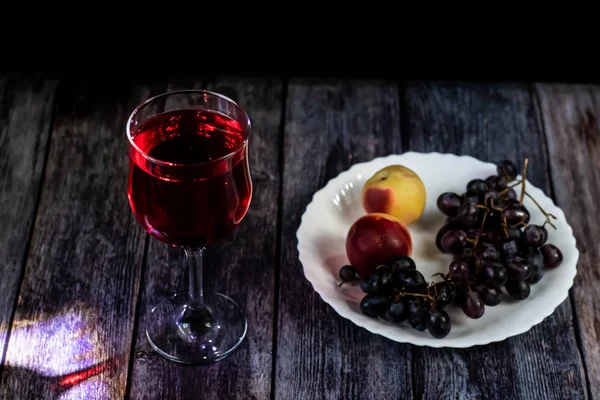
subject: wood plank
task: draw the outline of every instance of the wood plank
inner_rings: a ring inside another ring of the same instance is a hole
[[[415,394],[428,398],[454,398],[458,392],[466,398],[512,398],[581,399],[586,397],[585,378],[573,328],[571,308],[568,299],[549,317],[526,333],[499,343],[465,349],[436,349],[420,347],[414,349]],[[549,194],[549,179],[546,172],[542,134],[536,120],[531,94],[526,86],[504,84],[494,85],[459,84],[425,84],[417,82],[407,85],[404,95],[406,128],[404,132],[410,150],[426,152],[435,151],[470,155],[492,163],[505,157],[520,163],[529,156],[528,178],[537,186],[545,189]]]
[[[353,164],[401,150],[398,86],[393,82],[356,81],[352,82],[293,80],[289,86],[287,98],[284,158],[282,245],[279,296],[279,310],[275,398],[284,399],[291,395],[296,399],[373,399],[409,397],[412,391],[410,346],[396,343],[377,335],[372,334],[341,317],[316,294],[304,276],[298,259],[296,234],[301,216],[314,193],[330,179]]]
[[[247,338],[238,350],[226,359],[210,366],[183,366],[169,361],[154,353],[145,337],[146,311],[164,296],[186,288],[187,277],[180,250],[171,248],[150,238],[146,270],[132,379],[131,399],[192,398],[202,392],[202,399],[238,398],[243,399],[267,399],[271,391],[271,381],[275,284],[278,201],[280,176],[279,172],[280,123],[283,110],[283,82],[278,79],[238,79],[231,77],[218,79],[207,88],[229,96],[248,112],[252,121],[252,130],[250,138],[250,160],[254,189],[253,199],[247,216],[232,236],[208,250],[205,281],[209,288],[228,294],[245,308],[249,324]],[[170,85],[170,89],[200,87],[199,82],[177,79]]]
[[[100,82],[90,79],[64,82],[58,91],[52,137],[36,223],[7,353],[7,368],[2,378],[0,398],[55,398],[68,389],[70,396],[93,399],[122,399],[125,392],[129,354],[144,246],[144,238],[129,208],[127,196],[128,147],[125,132],[126,121],[133,107],[156,91],[154,87],[133,85],[125,81]],[[73,381],[90,373],[90,378],[73,386]]]
[[[6,341],[18,291],[19,283],[28,246],[31,228],[34,220],[51,122],[54,97],[57,84],[55,80],[46,80],[36,77],[1,74],[0,79],[0,222],[0,294],[0,363],[4,360]],[[0,378],[3,370],[0,366]]]
[[[546,136],[551,167],[550,171],[557,204],[563,209],[574,231],[580,253],[578,271],[571,294],[574,300],[575,311],[587,373],[591,398],[600,398],[600,271],[598,267],[600,260],[600,249],[597,244],[600,233],[597,214],[600,192],[600,175],[598,171],[600,164],[600,85],[558,85],[540,84],[535,86],[540,114]]]

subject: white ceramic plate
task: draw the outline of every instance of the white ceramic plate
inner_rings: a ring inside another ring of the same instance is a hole
[[[416,331],[406,323],[398,326],[381,319],[370,318],[360,312],[359,304],[364,294],[358,286],[344,285],[339,289],[338,270],[348,262],[345,250],[345,237],[352,223],[365,213],[361,205],[360,194],[364,182],[377,171],[387,165],[402,164],[414,170],[424,182],[427,192],[426,208],[420,220],[409,227],[413,242],[413,252],[412,257],[427,280],[434,274],[439,272],[446,273],[452,256],[439,252],[435,244],[436,234],[445,221],[445,216],[437,209],[436,200],[441,193],[448,191],[463,193],[467,183],[474,178],[484,178],[496,173],[496,165],[483,162],[468,156],[458,156],[451,154],[409,152],[404,154],[378,158],[366,163],[356,164],[327,183],[324,188],[315,193],[303,216],[297,233],[299,257],[305,275],[321,298],[343,317],[368,330],[398,342],[435,347],[453,347],[460,348],[500,341],[525,332],[551,314],[567,297],[574,280],[579,253],[576,247],[576,241],[562,211],[540,190],[527,181],[526,189],[546,211],[558,217],[554,222],[558,230],[548,227],[548,243],[553,243],[561,249],[564,259],[562,265],[553,270],[546,271],[542,280],[531,287],[531,294],[526,300],[518,302],[506,299],[498,306],[486,307],[484,316],[476,320],[469,319],[458,307],[451,305],[447,309],[452,321],[452,331],[443,339],[435,339],[426,332]],[[531,223],[543,223],[545,218],[532,201],[525,196],[525,204],[531,215]],[[514,189],[520,194],[520,185]]]

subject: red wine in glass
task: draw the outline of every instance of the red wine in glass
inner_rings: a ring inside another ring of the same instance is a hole
[[[200,247],[227,237],[240,224],[248,209],[252,192],[245,147],[246,134],[238,122],[211,110],[195,110],[188,109],[171,111],[153,117],[142,124],[133,140],[139,148],[153,158],[175,164],[183,165],[187,168],[173,175],[169,167],[163,172],[161,168],[133,156],[131,161],[129,195],[131,206],[139,223],[154,237],[171,245]],[[210,166],[202,165],[209,162]]]
[[[128,194],[130,205],[139,224],[153,237],[164,243],[183,249],[189,276],[189,288],[163,300],[152,309],[147,319],[146,333],[150,343],[158,353],[173,361],[191,364],[211,363],[227,357],[243,342],[247,331],[247,320],[241,306],[224,294],[204,291],[202,282],[203,254],[207,246],[230,235],[242,221],[248,210],[252,196],[252,186],[248,156],[248,137],[250,130],[250,119],[244,110],[231,99],[214,92],[199,90],[183,90],[166,93],[149,99],[134,110],[127,124],[130,160]]]

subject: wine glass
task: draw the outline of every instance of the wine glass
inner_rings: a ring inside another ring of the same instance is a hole
[[[133,111],[127,123],[130,160],[128,195],[130,205],[137,220],[151,236],[169,245],[182,248],[189,275],[189,289],[163,300],[151,310],[146,329],[147,336],[155,351],[171,360],[189,364],[202,364],[218,361],[230,355],[244,340],[247,330],[246,316],[240,306],[232,299],[221,293],[204,292],[202,280],[203,255],[207,246],[230,235],[246,216],[252,196],[252,186],[248,157],[248,138],[251,124],[247,113],[232,100],[220,94],[204,90],[179,90],[165,93],[148,99]]]

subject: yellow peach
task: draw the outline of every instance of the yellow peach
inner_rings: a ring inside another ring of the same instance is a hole
[[[370,178],[364,184],[361,195],[363,208],[368,213],[383,213],[391,215],[401,221],[404,225],[408,225],[419,219],[424,210],[426,202],[426,189],[420,177],[412,170],[402,165],[391,165],[385,167],[377,172]]]

